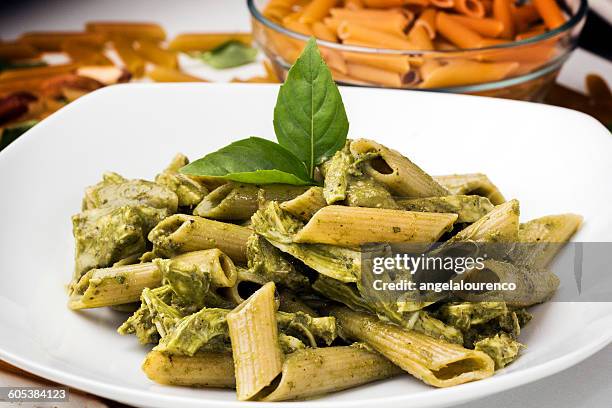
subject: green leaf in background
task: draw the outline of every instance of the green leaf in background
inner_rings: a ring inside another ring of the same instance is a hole
[[[35,60],[13,61],[9,61],[0,59],[0,71],[12,69],[30,68],[37,67],[45,66],[48,64],[41,60]]]
[[[210,51],[205,52],[199,55],[199,57],[202,61],[216,69],[221,69],[235,67],[247,64],[252,62],[255,60],[257,53],[257,49],[250,47],[239,41],[229,41]]]
[[[287,79],[280,89],[274,113],[274,129],[279,143],[289,150],[305,163],[312,179],[315,166],[321,163],[330,157],[345,144],[349,126],[344,106],[338,89],[327,66],[323,60],[316,45],[315,39],[311,38],[300,56],[289,71]]]
[[[18,123],[9,127],[7,127],[0,131],[0,151],[7,147],[11,143],[28,130],[38,123],[37,119],[24,122]]]
[[[290,152],[274,142],[256,137],[250,137],[230,144],[191,163],[181,168],[180,172],[187,175],[217,177],[228,180],[254,184],[269,184],[280,183],[296,185],[304,185],[315,184],[310,178],[303,163]]]

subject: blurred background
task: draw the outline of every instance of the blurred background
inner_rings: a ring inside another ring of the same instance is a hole
[[[612,0],[593,0],[590,9],[584,0],[184,0],[174,2],[155,0],[141,1],[99,0],[3,0],[0,5],[0,151],[36,123],[71,101],[98,88],[124,82],[231,82],[280,83],[300,51],[304,39],[314,35],[320,40],[320,49],[338,83],[345,85],[413,89],[474,94],[549,103],[583,111],[597,118],[609,128],[612,124],[612,97],[607,84],[612,82]]]

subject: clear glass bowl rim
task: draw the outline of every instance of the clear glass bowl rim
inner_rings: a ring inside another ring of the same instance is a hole
[[[552,30],[536,36],[521,40],[479,48],[467,48],[456,50],[398,50],[382,48],[369,47],[348,45],[317,39],[317,43],[325,47],[342,51],[346,51],[362,53],[373,53],[387,55],[398,55],[415,56],[434,55],[438,57],[443,58],[445,54],[456,56],[461,53],[481,52],[509,49],[537,43],[549,39],[558,35],[569,31],[578,25],[585,18],[588,7],[587,0],[580,0],[578,11],[569,18],[563,25]],[[309,37],[281,26],[265,17],[259,10],[255,4],[255,0],[247,0],[247,5],[252,17],[267,27],[296,39],[307,41]]]

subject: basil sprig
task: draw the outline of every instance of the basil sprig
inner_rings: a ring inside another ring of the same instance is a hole
[[[314,38],[311,37],[301,55],[289,71],[287,79],[280,89],[274,113],[274,127],[278,143],[255,137],[239,140],[184,167],[180,171],[187,175],[217,177],[223,179],[255,184],[266,184],[281,183],[297,185],[315,184],[314,177],[315,167],[330,157],[345,144],[349,126],[344,106],[338,89],[327,66],[321,57]]]

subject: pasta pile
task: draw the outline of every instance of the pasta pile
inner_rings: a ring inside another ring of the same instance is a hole
[[[408,55],[394,55],[371,52],[343,51],[321,46],[321,51],[336,80],[343,82],[373,84],[397,88],[408,87],[431,88],[450,87],[497,81],[530,72],[550,61],[558,54],[556,38],[511,49],[476,50],[531,38],[562,26],[567,19],[554,0],[535,0],[520,4],[510,0],[291,0],[270,0],[262,11],[265,17],[294,32],[332,42],[355,46],[406,51]],[[290,65],[298,56],[303,43],[271,29],[255,24],[255,35],[260,37],[262,43]],[[447,52],[466,49],[471,51],[458,53]],[[435,53],[430,51],[443,51],[447,54]]]
[[[154,181],[128,180],[115,173],[106,173],[101,182],[86,189],[81,212],[72,218],[76,243],[76,268],[70,287],[69,308],[76,310],[109,306],[132,314],[118,330],[121,335],[135,334],[140,343],[153,345],[141,368],[156,383],[185,386],[235,388],[239,400],[279,401],[311,397],[407,373],[434,387],[446,387],[486,378],[516,359],[522,347],[517,337],[532,317],[525,308],[551,298],[559,281],[546,267],[559,249],[559,245],[537,245],[533,251],[516,255],[525,260],[519,268],[503,258],[486,260],[487,270],[528,284],[520,300],[472,302],[443,297],[431,302],[391,302],[375,297],[365,287],[371,274],[362,263],[366,243],[373,242],[430,244],[436,241],[490,243],[566,242],[580,226],[581,217],[573,214],[553,215],[519,224],[519,201],[505,199],[498,189],[483,173],[432,177],[400,153],[369,139],[347,140],[346,146],[318,167],[320,186],[254,185],[184,175],[177,171],[188,163],[186,156],[178,155]]]

